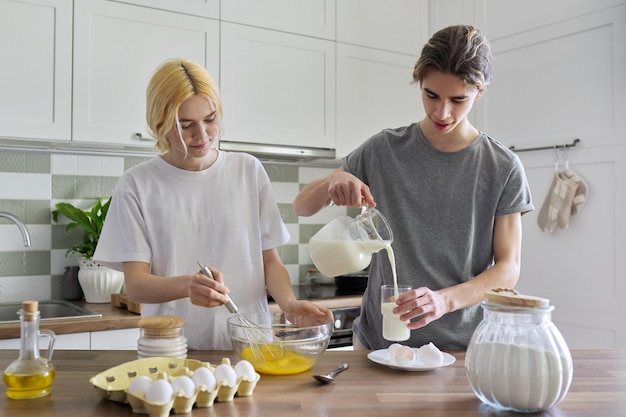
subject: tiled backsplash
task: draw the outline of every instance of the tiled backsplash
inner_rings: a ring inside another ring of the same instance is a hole
[[[67,248],[80,239],[81,232],[66,234],[64,225],[52,222],[51,211],[57,202],[66,201],[86,209],[91,206],[96,198],[111,195],[119,177],[125,170],[144,159],[128,157],[0,152],[0,211],[9,212],[17,216],[27,225],[31,238],[31,246],[26,248],[19,230],[13,223],[0,217],[0,302],[19,301],[27,298],[38,299],[61,298],[61,280],[65,267],[78,264],[75,258],[65,256]],[[311,217],[301,219],[293,213],[292,202],[303,185],[330,172],[331,168],[308,167],[291,164],[264,163],[272,184],[275,198],[291,236],[290,242],[279,249],[281,258],[289,270],[292,283],[300,283],[305,271],[312,266],[308,251],[308,241],[317,230],[337,215],[346,214],[346,208],[330,207]]]

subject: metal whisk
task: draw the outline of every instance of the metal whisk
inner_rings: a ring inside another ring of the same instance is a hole
[[[248,340],[250,348],[254,356],[257,361],[274,360],[281,359],[284,355],[284,349],[281,343],[273,343],[273,333],[271,328],[263,327],[248,319],[240,313],[237,306],[227,294],[228,301],[225,305],[229,312],[235,314],[239,319]],[[200,268],[200,272],[212,279],[215,279],[209,268],[203,265],[198,261]]]

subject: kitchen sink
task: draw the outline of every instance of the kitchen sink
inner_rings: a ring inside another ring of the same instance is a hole
[[[40,320],[44,321],[60,319],[66,320],[71,319],[76,319],[92,317],[102,317],[102,314],[93,312],[87,309],[70,302],[62,300],[47,300],[45,301],[39,301]],[[15,302],[11,303],[0,303],[0,323],[19,322],[19,316],[18,312],[22,307],[21,302]]]

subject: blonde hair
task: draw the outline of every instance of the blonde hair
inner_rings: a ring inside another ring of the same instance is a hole
[[[179,58],[165,61],[156,69],[148,85],[146,93],[146,119],[149,133],[156,139],[155,148],[164,153],[170,152],[171,146],[166,136],[175,129],[179,132],[178,117],[178,111],[183,102],[195,94],[206,97],[214,104],[216,111],[216,120],[222,122],[222,104],[218,88],[216,83],[203,66],[189,60]]]

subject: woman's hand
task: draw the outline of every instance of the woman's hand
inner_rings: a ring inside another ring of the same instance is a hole
[[[333,321],[334,319],[332,312],[327,308],[318,305],[306,300],[294,300],[286,305],[284,312],[288,320],[290,320],[290,314],[310,315],[311,323],[305,323],[311,325],[319,324],[321,319],[326,317]],[[304,324],[303,322],[298,324]]]
[[[223,305],[228,302],[228,298],[226,295],[231,291],[223,283],[223,274],[212,267],[208,267],[213,274],[214,280],[200,272],[193,275],[189,283],[188,290],[188,295],[192,304],[207,307],[213,307]]]
[[[400,314],[400,320],[407,321],[420,316],[420,319],[414,322],[408,323],[408,328],[412,330],[418,329],[426,326],[431,322],[440,318],[450,311],[448,307],[449,303],[444,295],[436,291],[433,291],[425,287],[422,287],[400,294],[396,302],[398,304],[393,311],[396,314]]]

